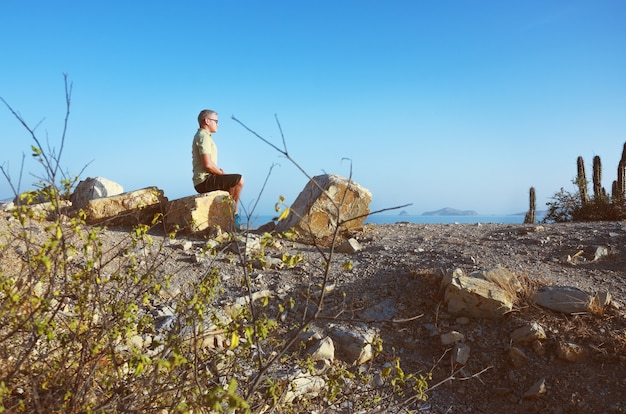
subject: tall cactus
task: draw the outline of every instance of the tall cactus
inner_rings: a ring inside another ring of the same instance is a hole
[[[593,160],[593,184],[594,200],[600,202],[606,201],[607,198],[606,191],[602,186],[601,182],[602,176],[602,172],[601,161],[600,156],[596,155]]]
[[[621,159],[618,165],[617,172],[617,179],[614,183],[614,187],[612,192],[614,200],[619,201],[623,201],[626,197],[626,142],[623,148]]]
[[[534,224],[536,220],[536,196],[534,187],[531,187],[529,193],[529,210],[526,214],[524,220],[524,224]]]
[[[587,206],[589,203],[589,198],[587,186],[587,181],[585,172],[584,161],[582,157],[583,156],[579,156],[577,160],[577,166],[578,172],[576,182],[577,186],[578,186],[581,199],[582,206]]]

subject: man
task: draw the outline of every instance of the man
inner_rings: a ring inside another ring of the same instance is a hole
[[[198,116],[199,128],[194,137],[192,146],[193,178],[194,187],[198,193],[205,193],[218,190],[224,190],[229,192],[235,204],[235,224],[236,228],[240,228],[240,221],[238,213],[238,207],[240,195],[243,188],[244,182],[242,175],[238,174],[225,174],[224,170],[218,167],[218,154],[217,149],[211,134],[217,132],[218,126],[218,114],[214,111],[205,109],[200,112]]]

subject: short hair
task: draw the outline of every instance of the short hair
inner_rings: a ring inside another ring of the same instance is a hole
[[[217,115],[217,112],[216,112],[212,110],[205,109],[201,111],[198,116],[198,122],[201,127],[202,125],[204,120],[210,117],[210,116],[214,114]]]

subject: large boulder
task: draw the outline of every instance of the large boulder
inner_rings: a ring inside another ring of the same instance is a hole
[[[297,230],[301,241],[325,244],[331,240],[337,226],[341,223],[339,235],[346,234],[349,230],[361,227],[365,219],[370,212],[369,205],[372,199],[371,192],[353,181],[337,175],[327,174],[314,177],[310,180],[291,206],[288,216],[279,222],[276,228],[277,232],[285,232],[291,229]]]
[[[124,193],[110,197],[99,198],[88,201],[82,209],[85,213],[85,220],[89,224],[125,225],[152,224],[156,214],[163,214],[167,206],[167,199],[164,195],[163,191],[155,187],[150,187],[142,189]]]
[[[233,201],[228,192],[224,191],[214,191],[208,193],[190,196],[170,201],[168,205],[165,217],[165,223],[168,231],[177,230],[189,235],[199,235],[216,230],[218,227],[223,230],[229,230],[234,228]]]
[[[118,195],[124,192],[122,185],[102,177],[89,177],[78,183],[70,198],[73,208],[78,209],[82,208],[91,200]]]

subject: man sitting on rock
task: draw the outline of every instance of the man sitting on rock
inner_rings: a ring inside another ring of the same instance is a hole
[[[226,174],[223,169],[219,168],[217,163],[218,155],[217,149],[211,134],[217,132],[218,126],[218,114],[214,111],[205,109],[200,112],[198,116],[199,128],[194,137],[192,146],[193,178],[194,187],[198,193],[205,193],[218,190],[228,191],[233,199],[235,206],[235,227],[240,228],[240,220],[238,212],[238,207],[240,195],[244,184],[244,180],[241,174]]]

